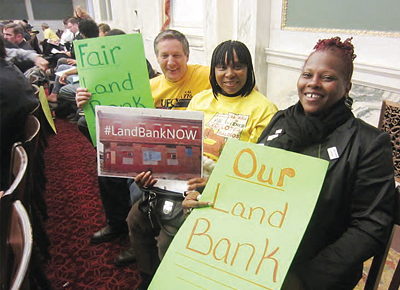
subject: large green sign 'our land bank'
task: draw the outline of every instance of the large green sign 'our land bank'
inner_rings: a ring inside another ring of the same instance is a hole
[[[78,70],[80,86],[88,89],[92,94],[90,101],[84,105],[84,112],[93,143],[96,144],[95,120],[95,106],[97,105],[145,108],[154,108],[154,105],[150,89],[148,72],[141,34],[128,34],[114,36],[85,39],[74,42],[74,47]]]
[[[194,210],[186,220],[174,238],[149,288],[151,290],[193,290],[201,289],[280,290],[287,272],[310,219],[322,186],[328,165],[327,161],[278,149],[230,139],[227,143],[202,195],[201,200],[212,202],[212,206]]]

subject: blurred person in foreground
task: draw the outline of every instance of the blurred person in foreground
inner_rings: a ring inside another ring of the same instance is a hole
[[[1,136],[0,141],[0,190],[6,190],[10,185],[10,181],[8,180],[9,172],[11,148],[15,142],[24,140],[24,133],[25,121],[27,114],[31,112],[38,104],[38,99],[34,96],[34,92],[32,86],[19,69],[6,60],[6,52],[4,38],[0,33],[0,132]]]

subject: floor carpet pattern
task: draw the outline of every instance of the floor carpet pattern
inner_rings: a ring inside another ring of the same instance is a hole
[[[90,143],[79,131],[76,125],[65,119],[55,119],[58,134],[48,138],[49,146],[45,151],[46,173],[48,180],[45,197],[47,202],[49,218],[46,222],[46,229],[51,241],[50,253],[52,259],[46,264],[45,272],[54,290],[68,289],[81,290],[116,290],[135,289],[140,279],[139,271],[135,265],[123,268],[119,268],[114,265],[114,257],[129,245],[129,239],[120,239],[113,242],[96,245],[90,244],[90,237],[96,231],[105,226],[105,215],[101,202],[97,183],[96,152]]]

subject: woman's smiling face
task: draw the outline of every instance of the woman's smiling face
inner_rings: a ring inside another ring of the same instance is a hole
[[[240,91],[246,83],[247,79],[247,66],[239,62],[235,51],[233,51],[234,57],[234,61],[227,64],[220,64],[215,67],[215,77],[218,84],[221,87],[222,91],[229,95],[234,94]]]
[[[306,116],[318,115],[320,113],[328,111],[328,109],[342,98],[347,95],[351,88],[351,81],[345,80],[345,76],[343,72],[343,63],[340,57],[329,51],[317,51],[310,56],[306,62],[297,83],[299,98],[304,110]]]

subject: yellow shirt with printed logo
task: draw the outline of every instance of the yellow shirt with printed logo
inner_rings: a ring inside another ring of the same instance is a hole
[[[198,93],[211,88],[209,80],[210,68],[211,67],[199,65],[188,65],[188,70],[184,77],[180,80],[176,82],[167,81],[164,74],[150,80],[150,85],[155,107],[158,109],[173,109],[186,110],[192,97]]]
[[[200,111],[204,111],[204,143],[203,154],[216,162],[228,138],[235,138],[239,140],[256,143],[259,137],[270,121],[273,116],[278,110],[275,104],[273,103],[260,93],[254,90],[246,97],[239,96],[233,97],[229,97],[219,94],[216,100],[211,90],[206,90],[194,96],[189,105],[187,110]]]

